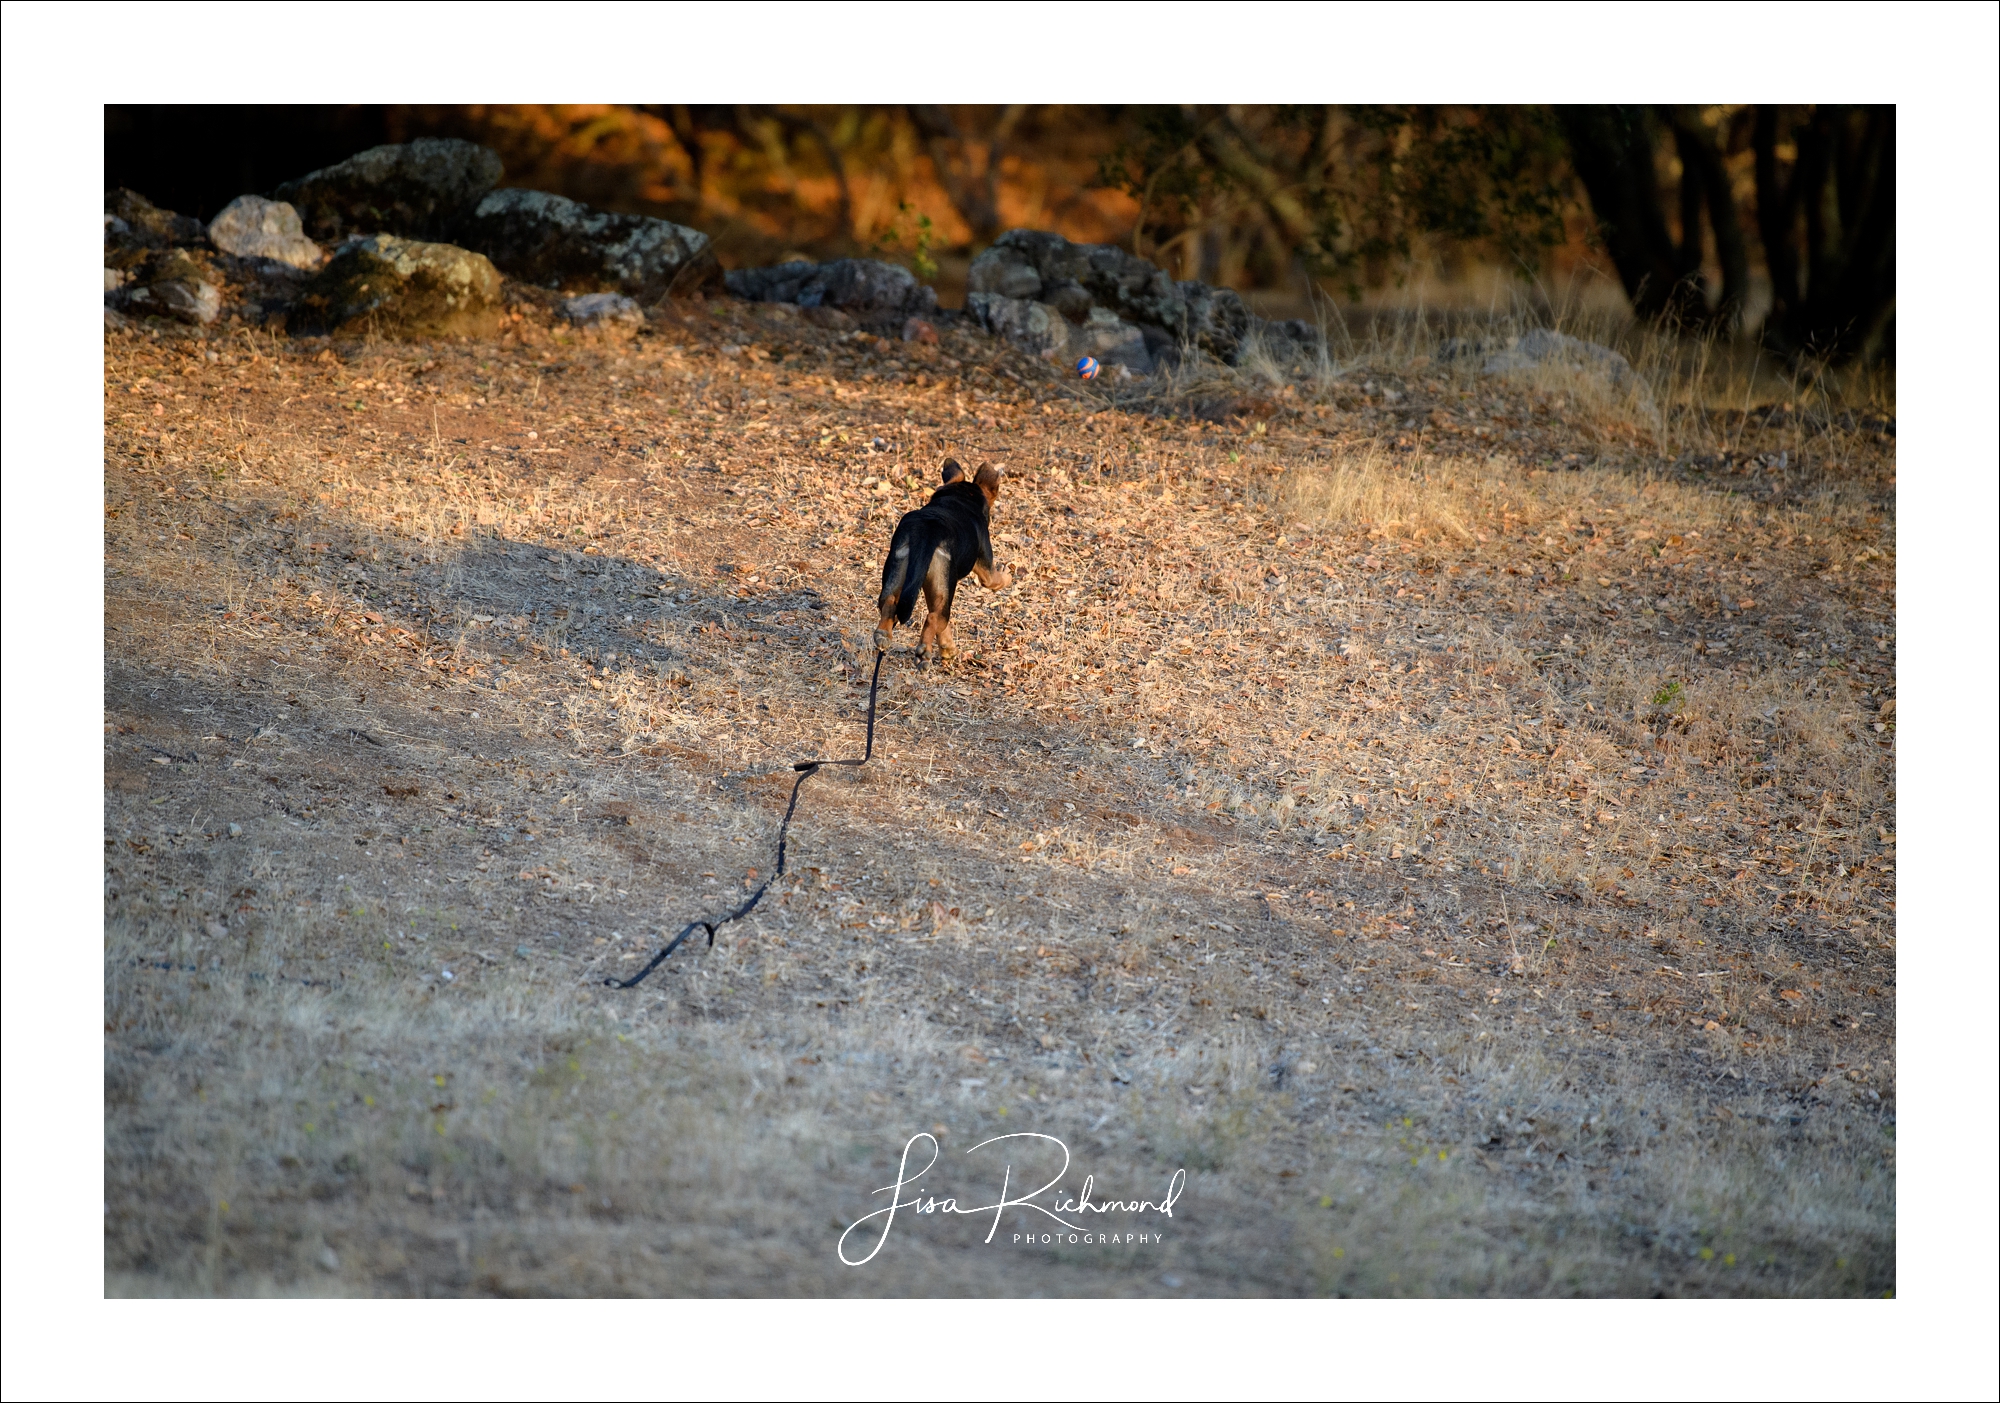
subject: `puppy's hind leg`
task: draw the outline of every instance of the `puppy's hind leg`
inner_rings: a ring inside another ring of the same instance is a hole
[[[952,584],[945,592],[941,612],[942,622],[937,635],[937,643],[940,660],[945,663],[953,662],[958,657],[958,650],[952,631],[952,608],[955,597],[956,584]]]
[[[948,634],[951,589],[948,575],[949,559],[941,547],[934,555],[930,567],[923,576],[922,587],[927,610],[927,616],[919,641],[920,656],[926,663],[938,661],[942,652],[942,638]]]

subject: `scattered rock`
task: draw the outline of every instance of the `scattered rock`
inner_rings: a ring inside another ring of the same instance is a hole
[[[146,310],[173,317],[192,324],[211,324],[219,318],[221,307],[220,290],[212,283],[190,280],[171,280],[153,284],[135,294],[133,302]]]
[[[212,939],[219,940],[226,939],[229,933],[225,924],[220,921],[211,919],[204,923],[204,932]]]
[[[1070,324],[1056,308],[1046,303],[985,292],[970,292],[966,300],[966,310],[984,329],[1029,355],[1051,360],[1066,357],[1070,336]]]
[[[684,291],[698,285],[712,264],[708,236],[665,220],[642,216],[605,213],[557,195],[513,188],[492,193],[481,201],[465,226],[464,239],[512,277],[568,291],[614,291],[655,299],[678,286]]]
[[[1128,368],[1135,374],[1151,374],[1155,367],[1143,333],[1139,327],[1124,320],[1102,307],[1092,307],[1081,323],[1071,324],[1068,355],[1073,359],[1088,355],[1097,358],[1103,366]]]
[[[201,326],[217,321],[222,307],[220,277],[201,259],[184,249],[173,248],[151,255],[130,270],[113,270],[144,281],[126,295],[108,291],[106,300],[118,303],[133,314],[166,316]]]
[[[1536,328],[1521,336],[1502,339],[1448,339],[1440,344],[1436,358],[1442,362],[1479,360],[1482,375],[1517,373],[1549,365],[1565,365],[1600,375],[1620,389],[1634,383],[1636,376],[1625,356],[1607,347],[1544,328]]]
[[[401,145],[378,146],[279,186],[273,195],[296,208],[308,233],[328,242],[356,233],[390,233],[414,239],[447,239],[498,183],[503,169],[499,156],[488,148],[464,140],[424,138]]]
[[[321,248],[304,234],[298,212],[289,204],[244,194],[225,207],[208,226],[208,239],[220,250],[239,257],[267,258],[301,269],[316,268],[324,256]]]
[[[156,207],[143,197],[128,189],[118,188],[105,194],[106,241],[130,242],[155,247],[197,243],[202,240],[205,231],[198,220]]]
[[[129,281],[129,274],[123,269],[106,266],[104,270],[104,292],[111,293],[118,291]]]
[[[921,318],[912,316],[905,322],[902,332],[902,339],[907,342],[931,345],[939,344],[939,336],[934,326],[929,322]]]
[[[1006,297],[992,292],[968,293],[966,310],[981,326],[1026,353],[1057,362],[1091,355],[1107,366],[1123,366],[1137,374],[1150,374],[1156,367],[1142,330],[1106,309],[1086,304],[1080,317],[1073,322],[1056,304]]]
[[[821,264],[799,261],[763,268],[731,270],[724,276],[725,287],[734,296],[748,301],[793,303],[803,308],[834,308],[864,320],[904,322],[909,318],[927,318],[937,310],[936,291],[922,284],[904,267],[874,260],[844,259]]]
[[[559,313],[577,326],[595,326],[608,323],[633,325],[644,322],[644,314],[639,304],[631,298],[618,293],[603,292],[587,294],[567,299],[559,305]]]
[[[450,244],[411,241],[389,235],[375,235],[346,244],[308,285],[289,315],[291,330],[334,331],[368,318],[372,329],[389,334],[474,334],[492,329],[502,282],[492,263],[484,256]]]
[[[1003,323],[1025,326],[1034,319],[1021,312],[997,309],[990,298],[1036,303],[1054,310],[1073,326],[1090,328],[1078,343],[1078,354],[1107,355],[1093,346],[1110,343],[1112,361],[1145,374],[1157,364],[1178,360],[1181,346],[1194,346],[1224,362],[1237,365],[1247,353],[1286,359],[1319,348],[1318,332],[1303,322],[1270,323],[1253,316],[1235,292],[1194,281],[1176,282],[1153,264],[1113,245],[1079,245],[1045,231],[1009,230],[974,260],[969,273],[968,311],[977,297]],[[1139,330],[1139,344],[1098,317],[1099,311]]]
[[[798,315],[808,323],[825,329],[843,331],[853,329],[855,322],[851,316],[837,308],[821,306],[798,309]]]

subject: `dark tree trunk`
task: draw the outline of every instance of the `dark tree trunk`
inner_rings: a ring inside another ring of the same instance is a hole
[[[1698,184],[1706,208],[1722,276],[1721,294],[1712,315],[1713,324],[1729,332],[1738,327],[1748,292],[1749,266],[1747,249],[1728,174],[1714,139],[1687,113],[1675,115],[1675,137],[1683,165],[1684,252],[1689,244],[1686,191],[1690,180]],[[1695,268],[1700,266],[1700,248],[1697,240],[1692,250]]]
[[[1699,284],[1699,234],[1695,235],[1696,262],[1691,269],[1670,235],[1662,208],[1654,163],[1654,129],[1650,115],[1643,107],[1571,106],[1557,109],[1570,147],[1572,165],[1588,196],[1604,243],[1637,314],[1645,318],[1693,322],[1706,315],[1705,299]],[[1693,187],[1698,205],[1700,186]]]
[[[1754,136],[1760,231],[1773,284],[1774,303],[1766,325],[1766,337],[1777,349],[1838,359],[1873,358],[1883,354],[1891,338],[1895,308],[1894,179],[1895,109],[1826,107],[1790,114],[1767,106],[1758,111]],[[1798,154],[1788,177],[1781,167],[1777,150],[1788,125]]]

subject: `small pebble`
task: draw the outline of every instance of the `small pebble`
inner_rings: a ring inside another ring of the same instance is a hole
[[[228,934],[227,927],[221,921],[209,920],[204,925],[204,930],[210,938],[220,940],[226,938]]]
[[[239,837],[243,834],[243,829],[241,825],[237,823],[230,823],[227,827],[227,832],[230,837]]]
[[[454,980],[454,975],[451,970],[447,969],[442,971],[442,979],[448,982]]]
[[[518,958],[528,958],[531,954],[529,947],[524,945],[517,946],[514,953]]]
[[[872,449],[877,452],[887,452],[890,446],[884,437],[877,436],[872,440],[871,445]]]

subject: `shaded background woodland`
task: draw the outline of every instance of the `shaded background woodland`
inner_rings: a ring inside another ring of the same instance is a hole
[[[956,305],[971,257],[1010,227],[1050,228],[1076,241],[1121,243],[1182,277],[1233,287],[1264,315],[1307,315],[1316,307],[1615,307],[1647,322],[1753,341],[1780,355],[1824,361],[1894,361],[1894,107],[1725,105],[1704,107],[1014,106],[113,106],[106,109],[106,181],[205,220],[238,194],[259,192],[372,145],[424,136],[469,137],[500,152],[508,184],[556,192],[604,208],[666,217],[708,232],[725,267],[865,254],[905,262]]]

